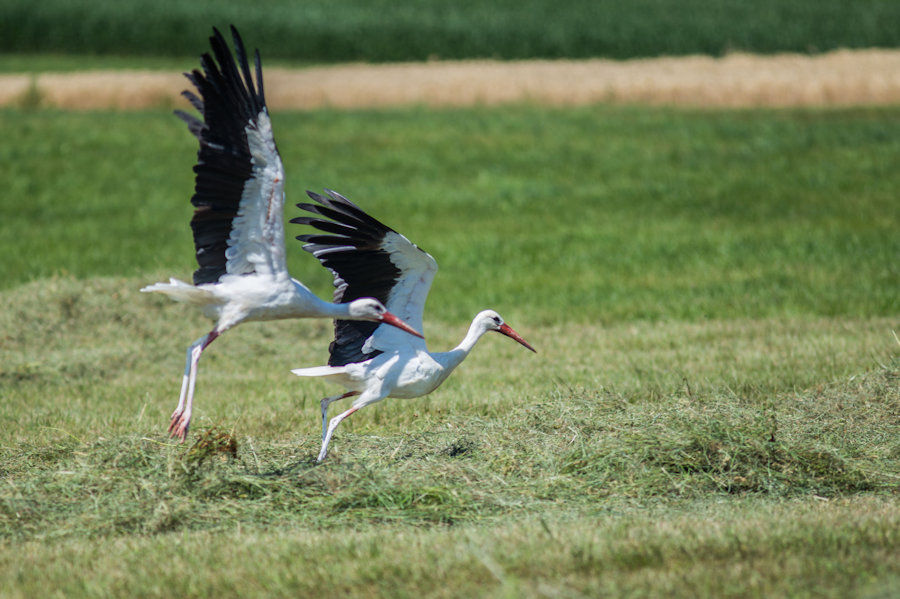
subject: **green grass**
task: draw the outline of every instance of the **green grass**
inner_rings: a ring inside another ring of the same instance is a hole
[[[235,23],[243,30],[251,46],[266,42],[266,56],[306,61],[382,61],[485,57],[512,59],[531,58],[629,57],[702,53],[717,55],[736,50],[763,52],[813,52],[845,47],[897,47],[900,37],[896,24],[900,18],[900,6],[891,0],[867,0],[849,3],[841,0],[804,0],[787,3],[776,0],[739,1],[735,0],[636,0],[629,2],[568,2],[562,11],[556,3],[545,0],[477,2],[472,0],[410,2],[347,0],[297,3],[286,0],[271,0],[249,9],[244,2],[202,0],[188,3],[171,0],[146,1],[48,0],[38,3],[0,0],[0,51],[16,53],[97,54],[155,56],[193,56],[202,51],[211,26]]]
[[[125,70],[134,69],[177,72],[186,72],[196,67],[196,57],[140,57],[112,55],[80,55],[47,53],[33,54],[8,54],[0,55],[0,73],[30,73],[53,72],[69,72],[99,70]],[[279,63],[266,60],[267,69]]]
[[[764,112],[698,112],[599,107],[568,110],[520,107],[429,112],[424,110],[288,113],[273,115],[287,171],[288,216],[298,215],[305,189],[335,188],[431,251],[442,267],[428,309],[451,319],[469,318],[486,304],[541,324],[557,323],[559,313],[581,322],[612,322],[635,318],[761,318],[779,315],[896,315],[900,270],[900,214],[896,209],[900,147],[900,111],[894,109]],[[0,238],[0,288],[55,274],[129,276],[151,271],[188,278],[194,266],[189,223],[195,143],[180,121],[167,112],[91,114],[1,110],[0,178],[8,189],[0,201],[0,217],[8,234]],[[290,267],[320,293],[328,293],[330,277],[290,238],[301,230],[288,224]],[[472,280],[491,281],[473,294]]]
[[[317,112],[273,115],[288,174],[289,201],[301,201],[303,188],[336,187],[434,253],[441,266],[425,316],[430,348],[443,349],[458,343],[475,311],[497,308],[541,353],[534,355],[500,336],[489,336],[441,388],[426,399],[383,401],[341,424],[325,465],[314,466],[320,435],[318,399],[335,388],[290,376],[289,368],[323,364],[331,326],[326,322],[255,323],[231,331],[203,356],[194,426],[187,445],[171,444],[163,433],[180,384],[184,348],[209,325],[188,308],[137,292],[142,285],[173,275],[188,278],[193,267],[188,218],[194,143],[178,122],[165,112],[93,114],[11,110],[2,111],[0,281],[0,577],[4,596],[303,596],[327,594],[460,597],[619,596],[888,596],[900,582],[900,508],[900,322],[898,318],[898,110],[716,112],[604,107],[564,110],[522,106],[502,109]],[[290,270],[325,296],[329,276],[292,242]]]
[[[182,57],[160,56],[136,56],[100,54],[96,55],[40,53],[13,53],[0,55],[0,74],[61,72],[65,73],[101,70],[125,70],[162,71],[180,73],[187,72],[199,66],[197,58],[205,50],[199,49],[196,54]],[[314,65],[308,61],[273,58],[264,57],[265,68],[300,68]]]
[[[0,561],[17,582],[9,597],[32,597],[57,588],[67,596],[138,595],[147,597],[190,596],[311,596],[326,591],[344,596],[433,597],[659,596],[764,597],[890,597],[899,580],[895,557],[900,519],[895,502],[875,500],[770,504],[754,499],[736,499],[714,508],[702,507],[691,514],[661,508],[627,509],[587,520],[549,524],[538,518],[512,521],[486,535],[474,527],[399,529],[385,525],[378,531],[351,532],[233,531],[222,534],[202,532],[112,539],[99,543],[65,540],[49,544],[33,542],[23,544]],[[72,570],[94,574],[73,578]],[[217,575],[204,575],[213,566]]]
[[[541,351],[536,357],[501,338],[487,338],[455,376],[429,398],[373,405],[342,425],[325,466],[312,464],[319,444],[318,399],[329,390],[322,382],[295,380],[289,367],[320,362],[329,334],[327,323],[258,324],[234,330],[207,354],[201,369],[195,430],[185,447],[169,443],[162,434],[177,391],[183,346],[202,329],[190,311],[136,294],[140,279],[48,279],[4,292],[0,462],[5,483],[0,492],[0,574],[15,582],[11,596],[30,596],[39,584],[69,595],[125,594],[252,595],[310,593],[335,588],[363,595],[428,594],[436,596],[539,596],[543,593],[651,593],[774,596],[807,592],[838,597],[866,588],[888,587],[900,574],[896,561],[900,451],[900,360],[893,318],[829,318],[538,326],[522,330]],[[447,347],[461,335],[465,323],[431,318],[428,330],[433,347]],[[236,445],[236,456],[215,441],[217,437]]]

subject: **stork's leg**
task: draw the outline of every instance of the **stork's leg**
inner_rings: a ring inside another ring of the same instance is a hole
[[[332,396],[321,399],[322,421],[322,439],[324,444],[327,430],[327,410],[330,403],[359,394],[359,391],[352,391],[336,396]]]
[[[179,403],[172,415],[168,429],[170,436],[177,437],[183,442],[187,434],[191,418],[193,398],[199,359],[204,349],[220,334],[215,329],[207,335],[199,339],[188,348],[186,359],[186,363]]]
[[[187,393],[189,377],[192,371],[192,362],[193,350],[201,345],[206,340],[206,335],[197,340],[188,347],[186,354],[186,358],[183,378],[178,405],[172,414],[169,429],[170,433],[174,423],[180,416],[184,409],[186,395]]]
[[[325,435],[323,439],[322,447],[317,458],[317,463],[319,463],[327,456],[327,447],[334,432],[340,422],[351,415],[360,408],[354,406],[332,419],[329,424]]]
[[[327,428],[324,436],[321,450],[317,458],[317,463],[321,462],[326,456],[328,445],[338,425],[346,418],[363,407],[379,401],[385,398],[390,391],[380,390],[367,390],[356,400],[351,408],[335,417],[331,419]],[[352,392],[343,396],[347,396],[354,393]]]

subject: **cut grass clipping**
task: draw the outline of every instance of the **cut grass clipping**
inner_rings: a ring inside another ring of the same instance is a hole
[[[851,321],[844,319],[805,321],[802,335],[780,322],[748,322],[733,330],[734,361],[744,373],[734,377],[732,365],[684,324],[638,325],[699,358],[691,365],[661,350],[646,356],[643,334],[629,335],[625,326],[597,330],[596,358],[604,356],[605,369],[579,375],[554,368],[576,349],[539,328],[545,362],[526,361],[498,338],[475,356],[484,367],[460,371],[457,383],[423,401],[388,401],[365,410],[339,436],[326,468],[313,465],[319,441],[318,401],[324,385],[299,385],[287,372],[288,362],[311,360],[328,341],[326,327],[308,336],[308,349],[292,349],[292,339],[270,323],[239,332],[207,362],[198,402],[201,417],[188,445],[165,440],[166,413],[175,399],[179,359],[168,329],[185,328],[188,320],[164,310],[147,310],[142,324],[166,338],[142,343],[134,320],[127,317],[100,328],[83,316],[75,317],[72,329],[58,331],[58,349],[23,357],[31,365],[4,370],[3,474],[9,484],[0,489],[3,537],[20,540],[205,529],[231,530],[237,521],[250,528],[376,526],[384,522],[415,524],[498,523],[513,515],[588,516],[640,502],[696,500],[750,494],[768,498],[833,497],[897,492],[900,452],[900,369],[885,320]],[[765,362],[786,361],[791,367],[770,378],[764,362],[753,367],[755,348],[747,341],[761,330],[774,353]],[[95,286],[84,303],[112,307],[134,280]],[[831,351],[841,351],[841,360],[816,376],[827,383],[798,388],[790,369],[818,369]],[[28,337],[33,324],[24,318],[4,329]],[[834,340],[806,354],[801,347],[824,334]],[[646,369],[650,366],[678,369],[677,376],[659,378]],[[6,293],[14,308],[34,296]],[[501,363],[507,373],[499,380],[491,371]],[[699,331],[712,334],[719,325],[707,322]],[[264,344],[285,358],[254,350]],[[845,374],[869,367],[872,371],[859,377]],[[445,326],[437,326],[439,340],[449,336]],[[587,384],[594,376],[603,378],[602,386]],[[636,387],[632,387],[634,372],[643,370]],[[114,339],[135,340],[118,346]]]

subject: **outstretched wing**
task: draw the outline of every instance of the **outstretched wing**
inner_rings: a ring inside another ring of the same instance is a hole
[[[182,111],[176,111],[199,141],[198,161],[195,167],[195,192],[190,201],[196,207],[191,223],[199,268],[193,273],[194,284],[217,282],[224,274],[286,274],[283,215],[283,166],[275,144],[264,96],[260,57],[257,50],[255,58],[256,84],[253,79],[241,38],[236,29],[231,26],[236,62],[221,33],[216,28],[210,40],[213,57],[208,52],[201,57],[202,73],[196,69],[186,75],[196,88],[199,96],[187,90],[182,93],[200,113],[202,120]]]
[[[317,204],[302,203],[297,206],[318,216],[293,218],[290,222],[310,225],[322,233],[301,235],[296,238],[306,243],[303,249],[310,252],[334,274],[334,302],[347,302],[364,297],[373,297],[381,301],[387,309],[419,331],[423,331],[424,305],[437,269],[435,260],[400,234],[369,215],[340,194],[326,189],[327,197],[311,192],[306,192]],[[335,338],[330,347],[329,366],[339,366],[368,359],[383,351],[413,347],[425,348],[425,341],[389,327],[367,322],[339,320],[335,322]]]

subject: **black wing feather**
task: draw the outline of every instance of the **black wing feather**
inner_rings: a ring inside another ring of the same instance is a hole
[[[312,192],[306,192],[317,204],[304,203],[298,204],[299,208],[331,220],[313,217],[299,217],[292,219],[291,223],[308,225],[326,234],[301,235],[296,238],[305,243],[303,249],[311,253],[334,274],[334,302],[348,302],[364,297],[373,297],[385,304],[401,273],[382,246],[385,236],[395,231],[367,214],[354,204],[336,192],[326,190],[327,198]],[[370,359],[383,352],[376,350],[364,351],[362,347],[380,324],[362,321],[335,320],[335,339],[329,346],[330,357],[328,362],[329,366],[341,366]]]
[[[196,208],[191,223],[199,268],[193,274],[194,284],[217,282],[226,271],[226,251],[234,219],[238,213],[245,183],[252,175],[252,162],[245,128],[266,109],[262,88],[262,77],[258,51],[256,55],[256,87],[253,80],[242,41],[233,25],[231,29],[237,63],[220,31],[214,28],[214,35],[209,39],[213,57],[208,52],[201,57],[202,72],[196,69],[186,75],[198,92],[185,91],[184,95],[201,114],[202,120],[181,111],[175,113],[187,123],[189,130],[199,139],[198,161],[195,167],[195,190],[190,202]]]

